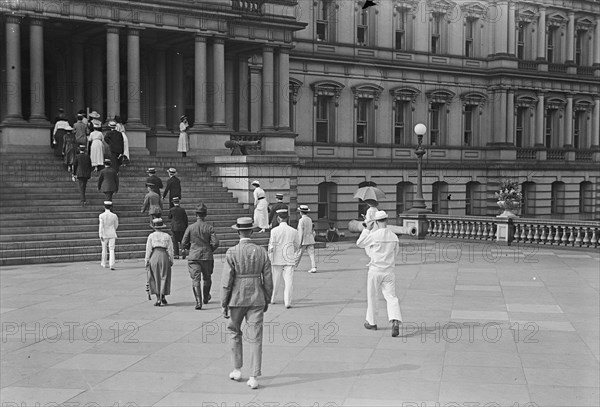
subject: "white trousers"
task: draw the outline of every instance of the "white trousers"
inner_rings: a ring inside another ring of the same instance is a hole
[[[372,325],[376,325],[377,306],[378,298],[378,293],[380,288],[387,303],[387,312],[389,321],[395,320],[402,321],[399,301],[395,293],[395,275],[393,271],[376,271],[368,270],[367,289],[367,304],[366,321]]]
[[[294,265],[272,265],[273,287],[273,292],[271,302],[274,303],[281,285],[281,281],[283,276],[284,286],[284,302],[285,306],[291,306],[292,293],[293,289],[293,279]]]
[[[104,238],[102,241],[102,249],[101,266],[106,267],[107,247],[109,252],[109,267],[114,267],[115,263],[115,250],[116,238]]]
[[[311,263],[311,267],[316,270],[315,252],[314,245],[310,244],[312,245],[304,245],[300,247],[300,249],[297,254],[295,267],[297,268],[301,260],[305,250],[307,250],[310,258]]]

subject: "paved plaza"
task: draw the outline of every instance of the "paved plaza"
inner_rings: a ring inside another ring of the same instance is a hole
[[[145,293],[146,274],[142,259],[119,262],[115,271],[101,268],[97,262],[2,267],[0,276],[2,333],[1,397],[2,407],[49,406],[272,406],[472,406],[599,406],[599,251],[541,247],[516,248],[456,241],[421,242],[402,240],[402,252],[398,258],[396,285],[404,322],[399,338],[391,338],[391,325],[386,321],[385,300],[379,299],[378,331],[365,330],[367,256],[351,242],[336,243],[318,251],[318,273],[310,275],[307,255],[296,272],[293,309],[285,309],[280,291],[279,300],[265,315],[263,367],[257,391],[246,386],[249,362],[244,364],[242,382],[228,380],[231,364],[225,322],[220,313],[219,286],[223,256],[216,258],[212,301],[196,312],[186,260],[176,260],[169,306],[155,308]]]

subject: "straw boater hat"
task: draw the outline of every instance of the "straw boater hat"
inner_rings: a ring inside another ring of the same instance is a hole
[[[205,204],[204,203],[200,203],[200,204],[196,206],[195,212],[198,214],[207,214],[207,208]]]
[[[251,185],[260,186],[260,182],[258,180],[254,180],[251,184]]]
[[[117,123],[115,122],[117,121],[112,120],[108,122],[108,126],[111,128],[116,128]]]
[[[113,204],[112,201],[105,201],[103,202],[105,207],[110,207],[108,206],[112,207]]]
[[[95,111],[92,111],[89,115],[90,118],[95,119],[99,119],[101,117],[99,113]]]
[[[278,199],[283,199],[284,195],[281,193],[276,193],[275,197]]]
[[[278,209],[277,211],[276,209],[277,216],[281,217],[283,219],[287,219],[288,217],[288,210],[286,209]]]
[[[300,212],[310,212],[310,208],[306,205],[300,205],[297,210]]]
[[[92,119],[92,124],[94,128],[98,128],[98,129],[102,127],[102,123],[99,120],[95,119],[93,121]]]
[[[155,174],[156,173],[156,169],[154,168],[148,168],[146,172],[151,174]]]
[[[150,226],[154,229],[162,229],[167,227],[167,225],[165,225],[162,218],[156,218],[152,220],[152,225]]]
[[[236,224],[230,227],[236,230],[253,230],[259,228],[253,224],[253,218],[247,217],[241,217],[236,219]]]
[[[105,158],[104,161],[105,164],[111,164],[111,159],[109,158]]]
[[[180,117],[180,121],[184,119],[184,118],[188,118],[187,117],[186,115],[181,115]]]
[[[79,145],[79,150],[84,151],[86,150],[86,145]]]
[[[178,197],[174,197],[173,196],[172,201],[174,205],[179,205],[180,203],[180,198]]]
[[[375,221],[386,220],[388,219],[388,214],[384,211],[377,211],[371,221]]]
[[[167,171],[170,175],[173,174],[177,174],[177,170],[176,169],[171,167],[171,169],[170,167]]]
[[[154,187],[155,185],[154,183],[150,183],[149,182],[145,183],[145,186],[148,187]]]

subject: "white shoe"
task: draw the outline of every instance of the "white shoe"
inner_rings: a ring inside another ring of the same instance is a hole
[[[308,270],[308,273],[316,273],[317,271],[317,269],[315,268],[310,268],[312,269]]]
[[[107,267],[106,264],[101,264],[103,263],[99,264],[102,266],[100,267],[106,268]]]
[[[240,380],[242,375],[241,376],[241,371],[237,369],[235,369],[229,374],[229,378],[232,380],[238,381]]]
[[[247,382],[247,385],[252,389],[257,389],[258,387],[258,383],[256,379],[257,378],[252,377],[251,376]]]

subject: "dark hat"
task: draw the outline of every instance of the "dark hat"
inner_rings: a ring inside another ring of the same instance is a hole
[[[185,115],[181,115],[180,118],[180,120],[184,120],[182,119],[187,118],[187,116]]]
[[[152,174],[156,173],[156,169],[154,168],[148,168],[146,172]]]
[[[284,213],[287,214],[288,212],[288,210],[286,209],[279,209],[275,211],[277,212],[275,213],[280,214]]]
[[[283,199],[284,195],[281,193],[276,193],[276,195],[275,195],[277,199]]]
[[[164,223],[162,218],[156,218],[152,220],[152,224],[151,227],[155,229],[162,229],[167,227]]]
[[[303,212],[310,212],[310,208],[306,205],[301,205],[298,207],[298,211]]]
[[[251,230],[256,228],[258,227],[254,225],[252,218],[248,217],[241,217],[236,219],[236,224],[230,227],[236,230]]]
[[[154,187],[155,185],[154,183],[150,183],[149,182],[145,183],[145,186],[148,187]]]
[[[287,219],[289,215],[287,209],[280,209],[276,211],[278,217],[280,217],[282,219]]]
[[[172,199],[173,203],[178,203],[180,202],[180,198],[178,197],[173,197]]]
[[[205,204],[204,203],[200,203],[200,204],[196,206],[195,212],[198,214],[207,214],[207,208]]]

